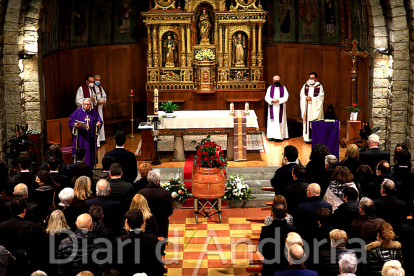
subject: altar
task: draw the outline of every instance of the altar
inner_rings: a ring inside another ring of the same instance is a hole
[[[234,160],[234,116],[231,116],[229,110],[213,110],[197,111],[190,110],[186,111],[175,111],[173,117],[166,117],[166,113],[159,111],[159,121],[158,130],[171,130],[174,134],[174,148],[172,161],[185,161],[183,134],[189,130],[193,131],[200,130],[224,130],[227,134],[227,160]],[[151,134],[152,127],[139,126],[139,129],[142,130],[142,141],[141,145],[142,151],[142,156],[143,160],[152,158],[147,153],[146,149],[153,149],[153,138]],[[246,130],[258,130],[259,126],[256,114],[254,110],[250,110],[248,116],[245,116],[246,120]]]

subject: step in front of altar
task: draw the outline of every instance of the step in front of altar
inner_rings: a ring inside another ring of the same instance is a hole
[[[223,131],[210,131],[202,132],[199,131],[195,132],[185,132],[183,136],[184,144],[184,151],[196,151],[196,145],[199,143],[209,135],[211,136],[210,140],[215,142],[221,146],[222,150],[227,150],[227,133]],[[160,140],[158,143],[158,151],[167,152],[172,152],[174,149],[174,134],[171,132],[160,132]],[[254,132],[247,132],[246,135],[247,150],[263,150],[262,132]],[[196,141],[196,143],[192,143],[192,141]]]

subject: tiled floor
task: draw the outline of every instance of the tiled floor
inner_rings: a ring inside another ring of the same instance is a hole
[[[203,275],[208,276],[223,275],[251,275],[246,272],[246,267],[258,267],[249,264],[248,255],[249,252],[256,252],[256,246],[243,243],[236,246],[237,243],[247,235],[259,235],[263,224],[246,221],[246,217],[250,217],[265,216],[270,214],[270,210],[263,210],[259,208],[246,208],[242,209],[223,209],[222,218],[222,223],[219,223],[218,214],[208,218],[199,218],[198,223],[195,222],[194,213],[194,209],[176,209],[170,218],[169,237],[169,243],[166,249],[166,260],[173,263],[167,265],[168,269],[168,275]]]

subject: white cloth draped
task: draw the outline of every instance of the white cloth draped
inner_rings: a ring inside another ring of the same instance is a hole
[[[106,93],[102,87],[99,88],[99,87],[95,85],[95,90],[97,94],[101,91],[102,93],[96,96],[96,100],[95,103],[98,104],[98,113],[103,122],[98,136],[97,142],[97,146],[100,147],[100,141],[105,141],[106,137],[105,139],[104,121],[103,108],[105,105],[106,107],[107,97]],[[106,101],[105,102],[104,104],[99,104],[97,103],[102,100]]]

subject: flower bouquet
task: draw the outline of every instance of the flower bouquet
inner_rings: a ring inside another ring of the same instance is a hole
[[[208,49],[202,49],[197,52],[195,56],[195,59],[199,61],[208,60],[214,60],[215,58],[215,51],[212,49]]]
[[[181,181],[180,174],[180,168],[178,172],[173,178],[172,178],[168,181],[161,184],[161,187],[165,189],[171,193],[171,196],[173,200],[178,201],[182,203],[185,203],[187,198],[190,198],[194,196],[189,192],[188,191],[185,186]]]
[[[254,198],[251,195],[251,190],[248,185],[244,183],[243,176],[236,173],[232,173],[227,181],[225,188],[225,193],[224,200],[230,200],[239,202],[243,200],[247,201]]]
[[[202,140],[196,147],[197,153],[194,157],[194,164],[199,167],[214,168],[218,168],[222,169],[227,167],[227,161],[224,157],[224,153],[220,146],[216,143],[210,140],[210,135],[208,135],[207,138]],[[195,141],[191,142],[195,144]]]

